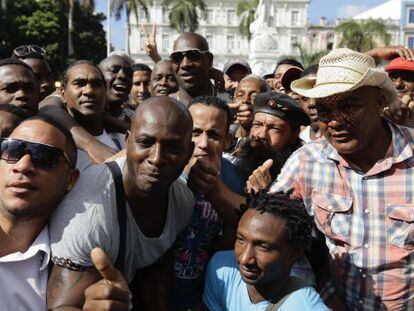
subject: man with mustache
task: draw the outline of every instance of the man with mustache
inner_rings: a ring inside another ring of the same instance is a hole
[[[20,60],[16,59],[4,59],[0,61],[0,105],[5,104],[10,104],[19,107],[24,110],[25,114],[28,116],[32,116],[38,113],[39,95],[39,85],[35,75],[31,68],[27,64]]]
[[[103,126],[102,114],[104,110],[106,86],[102,73],[98,67],[91,62],[82,60],[71,64],[65,72],[63,79],[63,95],[67,111],[72,118],[82,127],[102,143],[113,149],[120,150],[124,148],[124,135],[119,133],[107,133]],[[82,150],[78,150],[78,161],[77,165],[78,169],[82,171],[90,162],[86,153]]]
[[[156,63],[151,74],[150,91],[152,96],[167,96],[172,93],[178,92],[178,84],[173,72],[172,67],[171,61],[167,60],[163,60]]]
[[[252,124],[249,136],[241,141],[236,149],[230,156],[231,161],[233,162],[242,174],[245,181],[255,169],[261,165],[265,160],[270,159],[274,160],[271,172],[274,177],[276,176],[286,160],[301,144],[299,137],[300,125],[309,125],[309,118],[297,103],[297,102],[287,95],[273,92],[269,92],[256,95]]]
[[[375,69],[375,61],[370,56],[347,49],[336,49],[321,59],[316,80],[301,79],[294,82],[291,87],[296,93],[309,98],[315,98],[320,128],[325,138],[315,143],[306,144],[291,156],[270,189],[271,193],[294,187],[294,195],[301,198],[319,230],[325,235],[330,254],[332,279],[321,292],[325,302],[335,310],[351,309],[378,310],[408,310],[414,306],[412,276],[413,241],[412,234],[414,229],[411,217],[414,211],[412,181],[414,177],[413,161],[414,131],[410,128],[397,126],[381,117],[383,108],[397,99],[397,93],[394,85],[385,72]],[[270,176],[263,169],[261,174],[253,174],[249,179],[248,188],[255,190],[267,187],[270,182]]]
[[[303,280],[294,276],[293,264],[301,257],[310,241],[312,229],[312,223],[301,201],[289,198],[289,194],[282,193],[271,196],[264,193],[249,198],[243,209],[243,213],[238,224],[237,233],[237,239],[233,250],[217,252],[210,261],[207,272],[203,301],[209,311],[232,311],[241,310],[245,311],[262,310],[297,310],[312,311],[316,310],[325,311],[329,310],[323,303],[319,295],[314,288]]]
[[[65,198],[54,215],[50,223],[52,252],[54,266],[48,289],[48,308],[69,307],[82,308],[84,301],[84,290],[103,277],[93,267],[90,253],[94,247],[100,247],[108,254],[109,258],[125,276],[135,299],[139,298],[139,302],[133,303],[136,308],[141,307],[145,310],[168,310],[169,279],[172,275],[172,256],[169,250],[175,241],[177,234],[187,226],[190,220],[194,204],[193,195],[179,176],[191,156],[194,145],[191,141],[192,121],[190,114],[184,105],[168,96],[150,98],[138,106],[132,125],[131,132],[127,133],[126,156],[121,157],[108,166],[102,164],[89,166],[81,175],[73,194]]]

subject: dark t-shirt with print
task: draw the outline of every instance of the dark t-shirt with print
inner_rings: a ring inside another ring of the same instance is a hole
[[[172,310],[177,311],[187,310],[199,304],[201,301],[205,276],[205,270],[208,262],[213,253],[215,245],[223,226],[223,221],[217,212],[207,200],[201,195],[197,196],[190,225],[178,236],[175,244],[174,257],[174,268]],[[231,189],[234,193],[242,194],[244,186],[242,180],[231,162],[223,158],[222,161],[221,178],[224,184]]]

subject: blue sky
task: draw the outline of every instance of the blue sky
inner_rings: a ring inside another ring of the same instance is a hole
[[[325,17],[331,20],[333,20],[338,17],[347,18],[345,17],[350,17],[387,1],[384,0],[365,0],[363,1],[359,0],[311,0],[309,8],[309,17],[312,22],[317,22],[320,17]],[[111,42],[115,47],[117,49],[123,49],[124,45],[125,17],[124,13],[120,21],[116,21],[112,16],[111,23]],[[96,11],[100,11],[106,13],[107,0],[96,0]]]

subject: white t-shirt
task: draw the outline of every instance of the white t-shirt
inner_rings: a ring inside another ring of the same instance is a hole
[[[48,274],[48,265],[50,257],[49,233],[46,225],[25,253],[17,252],[0,257],[0,311],[20,310],[22,311],[33,310],[46,310],[46,293]]]
[[[73,190],[66,196],[53,215],[50,221],[50,231],[52,255],[52,259],[55,264],[75,270],[81,270],[85,267],[92,267],[92,262],[89,254],[94,247],[102,247],[114,264],[118,254],[120,236],[116,204],[116,193],[114,181],[110,172],[106,165],[93,164],[88,166],[80,175],[79,179]],[[184,179],[178,178],[170,187],[169,191],[168,208],[166,222],[161,235],[155,238],[149,238],[144,235],[136,223],[130,208],[127,203],[127,212],[126,247],[124,265],[124,273],[128,281],[131,281],[137,271],[154,263],[172,246],[179,232],[183,230],[189,223],[195,201],[192,193],[187,187]],[[127,158],[123,157],[117,160],[118,165],[122,168]]]
[[[101,135],[94,137],[97,139],[102,143],[110,147],[119,151],[125,148],[125,135],[121,133],[107,133],[104,129]],[[83,171],[88,165],[92,163],[89,158],[87,153],[84,151],[80,149],[78,149],[77,154],[77,168],[81,171]]]

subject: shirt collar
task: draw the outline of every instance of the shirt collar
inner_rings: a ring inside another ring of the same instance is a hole
[[[40,253],[41,257],[41,261],[39,269],[41,271],[47,268],[50,259],[50,255],[51,251],[50,252],[49,230],[47,224],[39,234],[30,246],[24,253],[18,252],[6,255],[7,256],[0,257],[0,262],[12,262],[23,261],[33,257]]]

